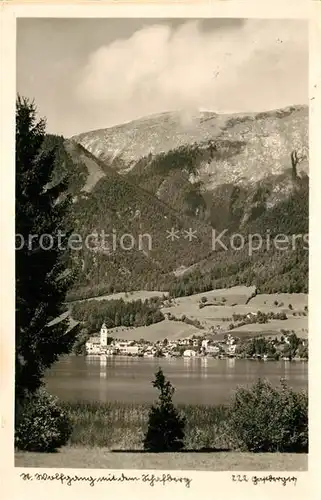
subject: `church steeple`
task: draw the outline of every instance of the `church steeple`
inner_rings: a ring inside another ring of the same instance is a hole
[[[103,323],[101,327],[100,334],[100,341],[101,347],[105,348],[107,347],[108,339],[108,330],[105,323]]]

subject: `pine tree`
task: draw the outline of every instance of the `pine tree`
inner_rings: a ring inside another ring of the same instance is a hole
[[[51,182],[55,161],[55,150],[45,151],[42,147],[45,136],[45,123],[43,119],[37,120],[37,111],[34,103],[18,96],[16,104],[16,378],[16,409],[27,395],[34,392],[39,388],[45,370],[55,362],[61,354],[69,352],[74,341],[75,330],[68,331],[68,320],[61,321],[51,326],[47,325],[63,312],[63,303],[67,288],[70,284],[71,276],[67,268],[67,254],[66,233],[66,216],[70,202],[69,197],[63,195],[67,187],[64,181],[54,185]]]
[[[184,446],[183,442],[184,436],[185,418],[180,416],[178,410],[173,406],[172,398],[175,390],[170,381],[167,381],[160,367],[152,383],[154,387],[160,391],[159,399],[157,404],[152,406],[150,410],[149,417],[148,429],[144,439],[144,449],[154,452],[172,452],[181,450]]]

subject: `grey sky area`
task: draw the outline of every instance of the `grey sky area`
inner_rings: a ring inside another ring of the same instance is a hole
[[[149,114],[178,109],[224,112],[262,111],[294,104],[308,104],[308,26],[305,20],[256,20],[222,19],[200,20],[115,19],[38,19],[27,18],[17,20],[17,91],[22,95],[35,99],[40,115],[47,117],[47,131],[67,136],[121,123]]]

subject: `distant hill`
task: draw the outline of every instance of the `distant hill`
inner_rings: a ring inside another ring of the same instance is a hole
[[[214,113],[201,113],[193,117],[179,113],[164,113],[108,129],[85,133],[68,140],[50,135],[43,147],[50,148],[56,146],[57,165],[53,182],[62,177],[69,178],[69,191],[73,197],[72,219],[74,231],[84,235],[103,231],[110,236],[108,246],[73,252],[71,266],[78,270],[78,280],[69,298],[82,298],[100,294],[135,289],[168,290],[177,295],[185,295],[215,288],[240,284],[255,285],[262,291],[285,292],[307,292],[308,256],[300,241],[294,251],[262,250],[249,257],[246,242],[244,250],[212,251],[212,229],[238,231],[245,235],[257,231],[264,234],[268,228],[273,233],[308,233],[308,108],[295,106],[286,109],[250,115],[218,115]],[[119,249],[119,239],[125,232],[135,237],[135,246],[131,251]],[[152,248],[148,248],[148,238],[142,238],[142,249],[137,249],[138,235],[149,234],[152,240]],[[178,237],[171,241],[167,230],[176,229]],[[188,237],[189,227],[198,238]],[[118,240],[117,250],[112,246]]]

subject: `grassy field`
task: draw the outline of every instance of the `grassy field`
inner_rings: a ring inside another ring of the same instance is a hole
[[[202,297],[206,297],[210,301],[214,300],[218,301],[218,302],[224,298],[226,299],[226,305],[237,304],[244,304],[248,301],[255,291],[255,287],[253,286],[248,287],[248,286],[241,285],[228,288],[217,289],[211,290],[206,292],[184,297],[176,298],[174,302],[184,303],[189,304],[187,303],[198,304]]]
[[[234,328],[231,333],[241,338],[244,336],[272,336],[272,337],[276,336],[281,337],[280,333],[282,329],[286,330],[295,331],[298,337],[303,338],[308,338],[308,317],[294,317],[292,316],[285,320],[270,320],[268,323],[262,324],[255,323]]]
[[[223,333],[229,331],[229,325],[233,320],[233,314],[245,314],[260,311],[266,314],[270,312],[278,313],[282,311],[287,314],[287,320],[271,320],[265,324],[253,324],[235,328],[232,333],[242,336],[251,336],[268,335],[275,336],[280,335],[281,330],[293,330],[300,338],[308,338],[308,317],[303,309],[307,304],[307,294],[284,294],[260,295],[246,302],[254,291],[254,287],[239,286],[228,289],[213,290],[206,293],[173,299],[171,306],[166,306],[162,308],[163,315],[169,313],[179,319],[185,316],[192,320],[198,320],[202,328],[186,324],[180,321],[165,321],[147,326],[134,328],[118,327],[110,330],[110,334],[116,338],[125,338],[129,340],[138,340],[142,338],[153,342],[167,338],[172,340],[186,338],[204,333],[212,327],[220,328]],[[202,297],[207,297],[207,306],[200,309],[199,305]],[[221,302],[222,298],[227,299],[223,306]],[[291,310],[288,305],[293,306]]]
[[[260,307],[266,305],[271,307],[275,306],[275,301],[277,301],[279,306],[282,302],[284,307],[287,308],[290,303],[295,309],[301,309],[303,310],[305,306],[308,306],[308,294],[302,293],[295,293],[291,294],[289,293],[277,293],[275,294],[259,294],[252,298],[249,302],[250,305],[254,307]]]
[[[260,470],[269,471],[306,471],[308,467],[308,455],[304,454],[272,453],[259,454],[234,452],[196,453],[191,452],[154,454],[150,453],[130,453],[112,452],[104,448],[64,447],[57,453],[43,454],[45,453],[18,452],[15,456],[15,467],[69,468],[112,469],[146,469],[179,470],[220,471],[256,471]]]
[[[229,325],[233,320],[233,314],[246,314],[260,311],[266,314],[270,312],[278,313],[285,312],[287,316],[287,320],[271,320],[265,324],[256,324],[246,325],[233,329],[232,333],[242,336],[279,335],[281,330],[293,330],[300,338],[308,338],[308,316],[304,309],[308,304],[308,294],[263,294],[250,298],[254,290],[253,287],[240,287],[216,290],[200,294],[174,299],[171,307],[165,307],[161,310],[164,314],[169,313],[180,319],[184,315],[191,319],[199,321],[204,330],[198,330],[198,334],[211,327],[218,328],[225,332],[229,331]],[[207,297],[207,306],[200,309],[199,305],[202,297]],[[166,337],[171,338],[172,329],[171,325],[166,325],[168,333]],[[223,306],[221,302],[223,297],[226,301]],[[164,322],[159,325],[164,327]]]
[[[300,338],[308,338],[308,316],[304,309],[308,304],[308,294],[301,293],[295,294],[284,293],[280,294],[263,294],[252,297],[256,287],[236,286],[230,288],[218,289],[199,294],[172,299],[170,304],[166,300],[161,310],[165,315],[169,313],[178,319],[185,316],[189,319],[199,321],[201,328],[178,321],[165,321],[147,326],[129,328],[122,326],[109,330],[112,337],[130,340],[144,339],[153,342],[166,338],[173,340],[186,338],[196,335],[200,335],[212,328],[219,329],[223,332],[229,332],[229,326],[233,321],[233,314],[244,315],[253,312],[273,313],[285,312],[288,319],[284,320],[273,320],[265,324],[253,324],[235,328],[232,332],[240,336],[256,336],[263,335],[280,336],[281,330],[293,330]],[[128,302],[140,299],[145,300],[154,297],[168,296],[167,292],[139,290],[127,293],[118,293],[85,300],[111,300],[122,299]],[[199,308],[200,302],[205,296],[207,300],[207,307]]]
[[[151,342],[155,342],[163,339],[166,337],[172,340],[187,338],[196,335],[200,334],[201,330],[192,325],[189,325],[183,322],[165,320],[158,323],[155,323],[148,326],[134,327],[133,328],[127,327],[118,327],[109,329],[109,334],[114,338],[123,338],[127,340],[139,340],[142,338]]]

